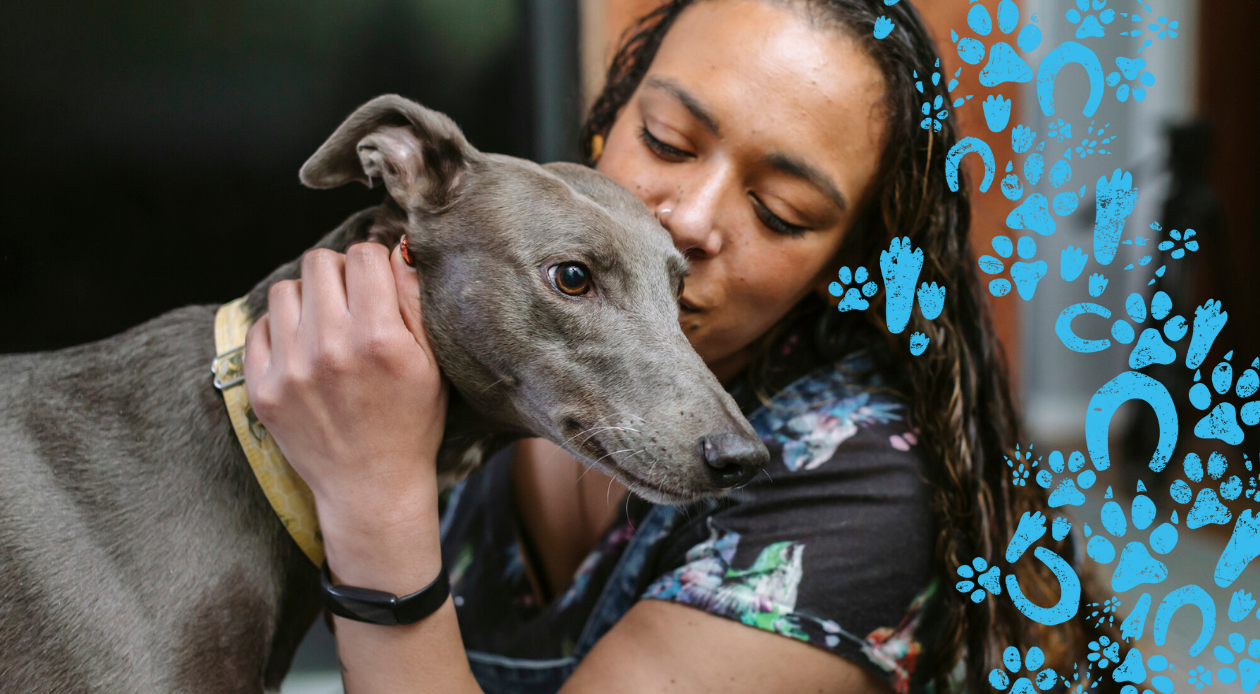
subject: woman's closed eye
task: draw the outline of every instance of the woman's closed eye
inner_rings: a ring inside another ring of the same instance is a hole
[[[749,193],[756,215],[764,225],[777,233],[793,237],[800,237],[807,228],[803,226],[789,223],[773,213],[754,193]]]
[[[669,161],[679,161],[695,158],[694,154],[666,143],[654,136],[650,131],[646,124],[642,124],[639,130],[639,138],[647,148],[653,152],[658,156]]]

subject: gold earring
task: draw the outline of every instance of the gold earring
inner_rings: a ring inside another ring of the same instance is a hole
[[[597,134],[591,138],[591,157],[593,162],[598,162],[602,154],[604,146],[604,136]]]

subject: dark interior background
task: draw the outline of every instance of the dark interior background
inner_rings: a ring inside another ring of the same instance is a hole
[[[380,93],[396,92],[451,115],[477,148],[541,160],[573,158],[578,99],[575,3],[534,0],[228,0],[210,3],[185,0],[44,0],[0,5],[0,161],[4,162],[0,215],[0,352],[45,350],[104,338],[182,304],[223,302],[241,295],[280,263],[295,257],[352,212],[379,201],[382,193],[355,184],[327,192],[304,189],[296,177],[301,164],[357,105]]]

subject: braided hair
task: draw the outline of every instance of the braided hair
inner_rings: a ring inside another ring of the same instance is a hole
[[[922,277],[947,287],[944,310],[931,322],[916,312],[901,334],[890,334],[884,319],[884,291],[871,299],[870,311],[842,313],[818,305],[820,330],[838,354],[856,333],[887,344],[890,372],[902,373],[934,493],[935,543],[933,570],[942,587],[934,608],[934,642],[922,657],[916,679],[931,681],[937,692],[987,689],[986,675],[999,664],[1005,646],[1041,647],[1051,665],[1064,669],[1081,654],[1085,640],[1076,620],[1048,628],[1024,619],[1009,600],[973,603],[953,588],[959,567],[980,555],[997,563],[1023,512],[1048,512],[1045,492],[1034,485],[1015,485],[1004,463],[1022,434],[1012,400],[1003,350],[995,335],[969,243],[970,207],[966,189],[950,191],[944,176],[944,157],[958,139],[959,128],[952,113],[936,128],[920,126],[919,103],[948,97],[944,86],[923,78],[920,94],[912,70],[927,76],[940,57],[917,10],[908,1],[887,7],[882,0],[794,0],[811,22],[839,30],[858,41],[878,65],[885,81],[886,128],[882,160],[873,198],[845,239],[835,263],[875,267],[893,238],[906,237],[925,254]],[[668,0],[625,31],[607,74],[606,84],[592,106],[581,133],[581,151],[586,163],[593,165],[616,118],[642,81],[663,39],[679,15],[697,0]],[[1014,571],[1026,596],[1042,605],[1057,601],[1057,581],[1040,562],[1025,562]],[[930,338],[930,349],[917,358],[909,355],[909,336],[916,331]],[[881,41],[872,37],[877,18],[887,15],[897,29]],[[1069,560],[1074,556],[1070,538],[1050,546]],[[777,334],[786,321],[800,320],[800,306],[766,334]],[[760,361],[776,359],[776,350],[763,349]]]

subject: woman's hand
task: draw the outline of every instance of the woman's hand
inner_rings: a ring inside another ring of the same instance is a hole
[[[277,282],[269,292],[269,311],[248,332],[244,365],[250,405],[314,495],[331,568],[344,582],[406,594],[426,584],[436,572],[437,544],[435,459],[443,432],[447,392],[422,325],[417,275],[395,252],[372,242],[351,246],[345,255],[328,250],[311,250],[302,259],[302,280]]]

